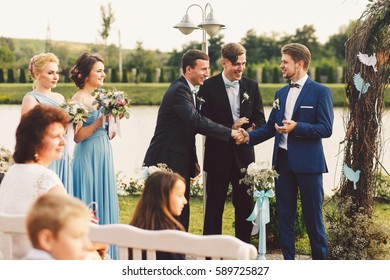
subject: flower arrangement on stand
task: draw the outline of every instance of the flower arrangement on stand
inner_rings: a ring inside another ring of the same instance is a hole
[[[4,176],[4,175],[12,164],[14,163],[13,159],[13,155],[10,150],[2,146],[0,146],[0,182],[1,182]]]
[[[155,166],[143,166],[138,173],[138,178],[132,178],[128,179],[120,172],[116,173],[118,195],[124,196],[133,195],[141,195],[143,191],[146,178],[153,173],[157,171],[161,171],[172,172],[172,171],[166,164],[160,163]],[[194,178],[190,178],[190,196],[203,196],[203,188],[202,175],[199,175]]]
[[[107,90],[101,88],[93,90],[95,91],[91,94],[96,98],[92,105],[98,104],[98,108],[102,113],[108,117],[108,135],[110,139],[114,136],[114,132],[120,136],[120,119],[124,117],[127,119],[130,117],[130,101],[126,95],[123,91],[119,91],[115,89]],[[104,129],[107,123],[103,122]]]
[[[270,221],[269,198],[275,197],[274,190],[274,179],[277,179],[279,175],[275,170],[268,168],[269,164],[266,162],[256,163],[254,162],[249,164],[247,168],[244,168],[240,171],[245,174],[244,178],[240,180],[240,183],[250,186],[249,195],[252,195],[255,201],[255,205],[251,214],[247,219],[253,223],[252,235],[259,234],[258,259],[264,260],[266,251],[266,224]]]

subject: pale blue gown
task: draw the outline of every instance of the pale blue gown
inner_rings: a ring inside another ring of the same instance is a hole
[[[60,178],[66,190],[69,195],[73,195],[73,185],[72,170],[72,166],[71,159],[68,153],[68,145],[65,145],[62,158],[58,160],[52,162],[48,167],[50,169],[54,171]],[[61,104],[45,95],[41,93],[35,92],[30,92],[25,94],[34,97],[38,103],[53,106],[59,107]]]
[[[113,161],[113,155],[111,145],[105,129],[100,126],[94,134],[76,145],[74,152],[73,167],[73,176],[74,196],[80,198],[84,203],[89,204],[92,202],[97,202],[97,210],[95,214],[99,220],[98,224],[114,224],[119,223],[119,210],[118,197],[116,183],[116,178]],[[82,126],[87,126],[94,122],[101,114],[99,110],[89,111],[90,115]],[[116,246],[110,246],[108,253],[112,259],[118,259],[118,254]]]

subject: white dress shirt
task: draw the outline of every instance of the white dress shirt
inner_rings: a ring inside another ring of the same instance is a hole
[[[227,93],[229,100],[231,110],[234,123],[240,116],[240,102],[239,87],[239,83],[236,87],[232,87],[226,88]],[[229,80],[225,77],[224,72],[222,72],[222,76],[224,83],[229,82]]]
[[[295,105],[295,104],[302,89],[308,77],[307,73],[306,75],[296,82],[295,83],[295,84],[299,84],[301,86],[299,88],[295,87],[290,87],[290,89],[287,96],[285,109],[284,116],[283,120],[291,120],[291,119]],[[288,134],[282,134],[280,138],[279,147],[280,148],[287,150],[288,149],[287,142]]]

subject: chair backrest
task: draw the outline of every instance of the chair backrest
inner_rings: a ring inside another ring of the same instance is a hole
[[[190,255],[196,259],[206,259],[207,257],[213,259],[229,259],[244,260],[255,259],[257,256],[257,251],[255,247],[240,240],[232,236],[222,235],[210,235],[206,236],[193,234],[176,230],[162,230],[158,231],[144,230],[130,225],[122,224],[100,225],[90,224],[90,237],[91,241],[105,243],[118,246],[119,250],[120,259],[127,260],[129,249],[132,251],[132,258],[138,260],[142,259],[142,252],[145,251],[147,259],[152,260],[156,259],[156,251],[176,253]],[[2,251],[4,259],[12,259],[12,241],[11,234],[18,233],[26,233],[25,222],[25,215],[16,215],[0,213],[0,234]]]
[[[25,215],[18,215],[12,214],[0,213],[0,238],[1,246],[0,259],[4,259],[11,260],[13,255],[13,245],[12,234],[17,233],[26,233],[25,222]]]
[[[221,235],[210,235],[206,236],[193,234],[176,230],[161,230],[157,231],[145,230],[129,225],[122,224],[100,225],[91,224],[91,228],[90,237],[92,241],[106,243],[118,246],[120,259],[128,259],[128,249],[132,249],[132,259],[142,260],[142,251],[146,251],[146,259],[152,260],[156,259],[156,251],[179,253],[189,255],[196,259],[206,259],[207,257],[213,259],[228,259],[243,260],[256,259],[257,255],[257,249],[252,245],[244,242],[233,236]]]

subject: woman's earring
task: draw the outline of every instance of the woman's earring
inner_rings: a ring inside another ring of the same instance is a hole
[[[36,153],[34,155],[35,162],[37,162],[39,159],[39,155],[40,154]]]

